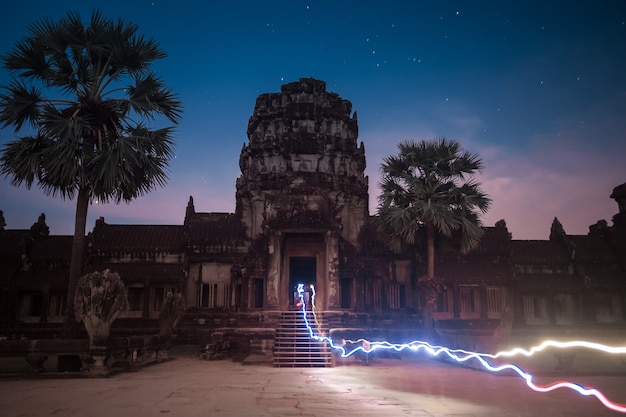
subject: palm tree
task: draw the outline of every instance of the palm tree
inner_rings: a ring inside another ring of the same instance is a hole
[[[442,138],[437,140],[419,142],[405,141],[398,145],[398,155],[384,158],[382,166],[383,175],[380,184],[382,192],[379,198],[378,218],[380,229],[388,236],[391,249],[399,250],[403,245],[415,245],[422,231],[426,234],[427,261],[426,280],[421,288],[426,290],[426,300],[424,312],[425,331],[430,332],[432,324],[432,313],[436,299],[441,289],[441,283],[437,281],[435,273],[435,232],[440,233],[448,237],[459,237],[461,251],[467,252],[478,244],[483,233],[482,225],[478,212],[486,213],[492,201],[480,190],[479,185],[471,176],[484,167],[478,155],[463,151],[459,143],[455,141]]]
[[[88,24],[84,25],[78,14],[71,12],[56,22],[47,18],[28,27],[28,36],[17,42],[13,50],[1,58],[4,67],[12,72],[12,78],[0,95],[0,121],[2,127],[13,126],[17,135],[27,125],[27,134],[5,145],[0,152],[0,174],[10,178],[13,185],[31,187],[35,182],[46,194],[67,199],[76,199],[75,227],[68,284],[67,306],[64,333],[70,332],[74,320],[72,300],[82,268],[88,207],[91,202],[128,202],[166,183],[168,162],[173,154],[172,126],[152,130],[146,123],[166,120],[175,125],[180,119],[182,107],[176,96],[151,70],[152,62],[166,56],[155,41],[138,34],[136,25],[104,18],[99,11],[94,11]]]

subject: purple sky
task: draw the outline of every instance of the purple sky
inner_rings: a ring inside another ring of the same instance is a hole
[[[86,19],[95,7],[107,16],[137,23],[141,32],[156,39],[170,56],[156,64],[158,74],[180,95],[186,109],[176,134],[176,159],[171,162],[169,184],[130,204],[90,206],[87,230],[92,229],[98,216],[117,224],[182,224],[188,198],[193,195],[197,211],[235,211],[235,180],[239,175],[238,158],[257,95],[280,90],[281,85],[307,76],[326,81],[328,89],[351,101],[358,114],[360,138],[365,144],[370,184],[370,214],[375,214],[381,158],[394,153],[400,140],[443,137],[458,140],[466,150],[480,154],[486,166],[479,180],[494,204],[482,220],[487,227],[504,218],[515,239],[547,239],[553,218],[558,217],[568,234],[587,234],[588,226],[603,218],[610,223],[618,205],[609,197],[613,188],[626,180],[626,3],[603,1],[523,1],[511,2],[475,1],[286,1],[154,1],[28,1],[6,5],[0,19],[0,53],[6,54],[25,33],[27,25],[45,16],[56,19],[75,9]],[[73,234],[74,202],[45,196],[37,189],[15,188],[4,178],[0,180],[0,205],[9,229],[29,228],[43,211],[53,234]],[[16,138],[12,129],[0,130],[0,146]],[[0,85],[6,85],[10,74],[0,69]]]

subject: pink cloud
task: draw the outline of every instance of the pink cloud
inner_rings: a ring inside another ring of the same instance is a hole
[[[487,167],[481,179],[483,190],[493,198],[493,207],[484,217],[485,224],[492,225],[500,219],[505,219],[508,227],[515,239],[547,239],[553,219],[557,217],[568,234],[586,234],[590,225],[601,219],[609,221],[617,211],[617,204],[609,197],[614,187],[626,181],[626,173],[618,155],[605,155],[576,140],[544,140],[527,153],[511,153],[503,150],[497,151],[491,149],[484,153]]]
[[[123,203],[118,205],[113,204],[99,205],[95,204],[90,207],[90,217],[93,221],[100,216],[104,217],[107,223],[128,224],[183,224],[184,220],[186,207],[190,196],[194,197],[194,205],[197,212],[234,212],[235,200],[235,180],[222,184],[214,182],[192,182],[187,179],[174,179],[165,188],[156,190],[128,204]],[[88,228],[93,227],[93,222]]]
[[[485,164],[485,169],[477,178],[483,189],[492,199],[492,206],[482,219],[485,226],[492,226],[503,218],[514,239],[548,239],[553,218],[557,217],[568,234],[587,234],[589,226],[602,219],[607,220],[610,226],[612,216],[618,212],[616,202],[609,197],[614,187],[626,181],[626,169],[623,165],[624,149],[605,150],[579,138],[589,132],[561,132],[550,135],[538,136],[529,141],[530,149],[515,150],[509,147],[482,146],[469,140],[462,140],[464,148],[480,155]],[[370,213],[374,214],[377,209],[379,191],[380,167],[383,156],[397,153],[396,142],[386,141],[387,146],[376,148],[377,155],[368,151],[368,168],[370,200]]]

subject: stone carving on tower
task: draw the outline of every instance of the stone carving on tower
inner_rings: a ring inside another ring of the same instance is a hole
[[[367,178],[364,173],[366,164],[364,144],[357,145],[358,131],[357,115],[352,113],[352,104],[326,89],[326,83],[312,78],[302,78],[298,81],[283,85],[280,93],[263,94],[258,97],[247,130],[249,142],[243,145],[239,161],[241,172],[236,184],[236,213],[246,227],[248,238],[257,243],[264,242],[264,246],[255,243],[251,247],[264,248],[264,253],[251,251],[247,254],[246,270],[249,275],[260,276],[258,260],[264,256],[264,307],[285,309],[294,303],[290,295],[296,282],[303,280],[315,284],[318,290],[318,300],[322,308],[340,308],[339,272],[341,256],[338,249],[347,245],[358,247],[359,233],[369,215]]]
[[[236,203],[237,212],[248,229],[248,237],[254,238],[265,231],[278,228],[320,228],[338,230],[343,238],[356,245],[358,234],[368,215],[368,193],[367,178],[364,174],[365,166],[365,151],[363,143],[357,145],[358,130],[357,113],[351,114],[352,103],[326,90],[326,82],[311,78],[303,78],[296,82],[283,85],[280,93],[268,93],[258,97],[253,114],[249,121],[247,133],[250,142],[243,146],[239,161],[242,174],[237,181]]]

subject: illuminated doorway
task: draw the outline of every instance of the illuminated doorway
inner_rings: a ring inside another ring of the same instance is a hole
[[[296,306],[299,301],[299,296],[297,292],[297,285],[301,283],[305,285],[305,291],[304,298],[308,309],[311,308],[310,296],[311,298],[310,285],[316,285],[316,257],[293,256],[289,258],[289,288],[292,295],[290,298],[290,308],[296,307]]]

